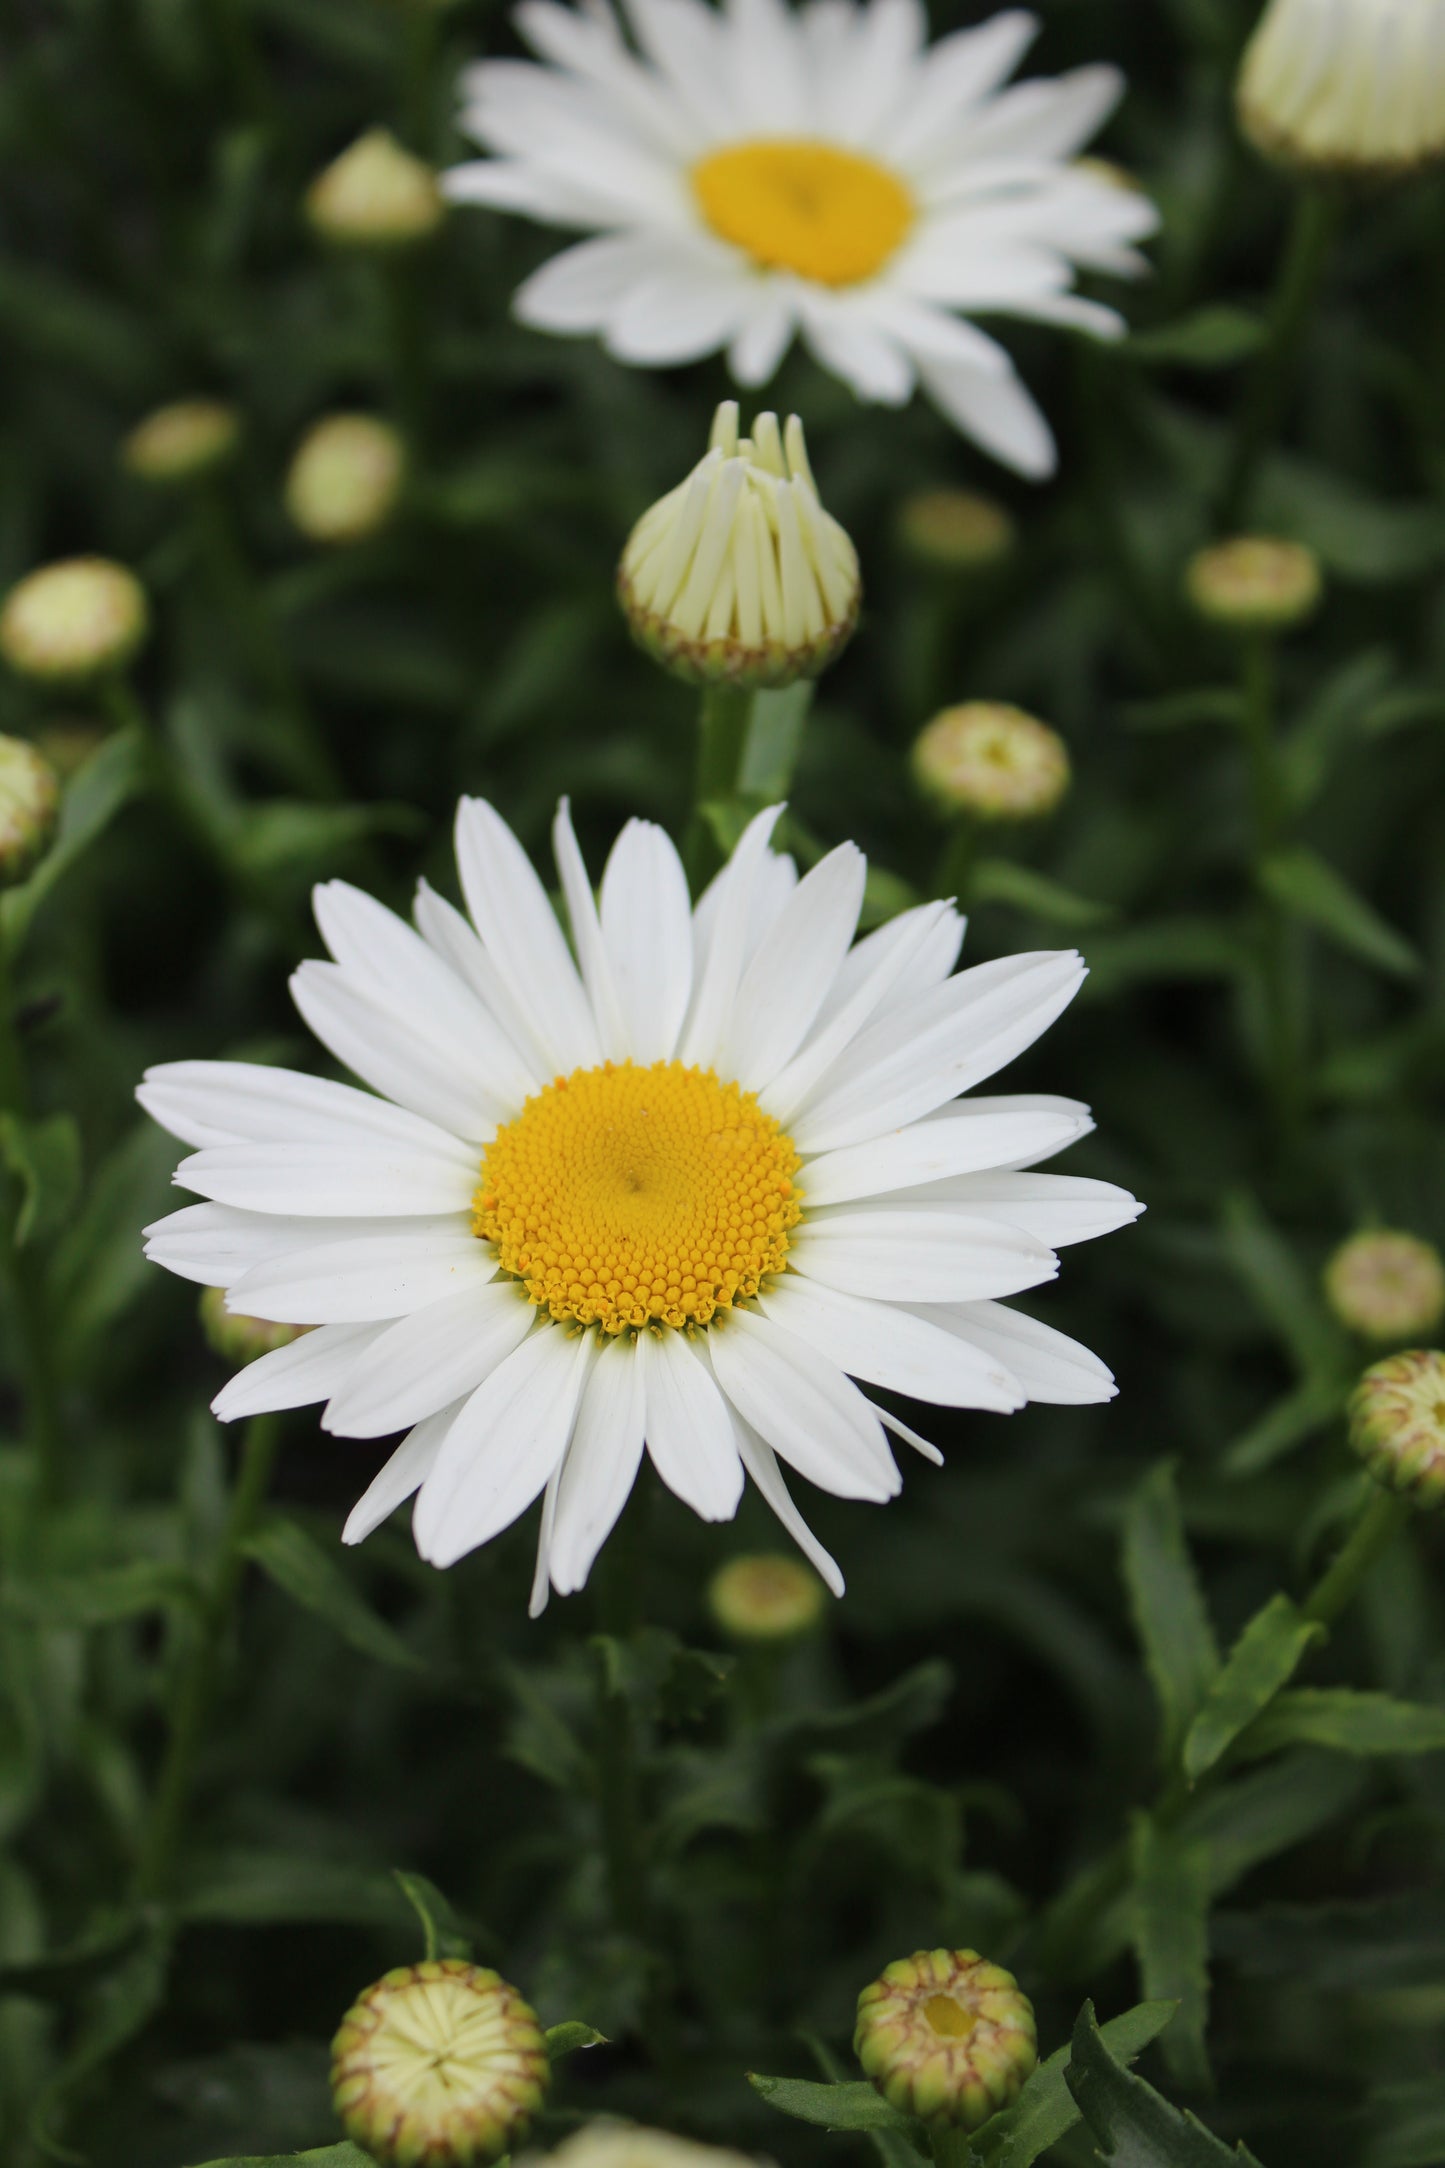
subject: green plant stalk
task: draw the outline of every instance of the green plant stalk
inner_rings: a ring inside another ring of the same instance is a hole
[[[701,696],[698,723],[698,745],[693,808],[683,857],[695,889],[717,858],[715,843],[702,811],[706,804],[734,797],[743,768],[754,703],[754,693],[730,686],[707,688]]]
[[[949,831],[936,862],[932,886],[932,893],[938,897],[953,897],[962,911],[967,909],[972,878],[981,840],[980,824],[966,811],[957,813],[952,818]]]
[[[23,1196],[19,1181],[6,1170],[0,1172],[0,1250],[3,1254],[3,1277],[9,1299],[21,1370],[26,1415],[35,1453],[35,1495],[42,1503],[55,1500],[63,1488],[63,1443],[58,1386],[42,1278],[20,1255],[16,1236]],[[0,927],[0,1109],[22,1118],[29,1110],[28,1080],[16,1025],[12,959],[9,937]]]
[[[1280,1133],[1288,1141],[1297,1135],[1304,1108],[1304,1082],[1298,993],[1291,969],[1291,930],[1279,905],[1264,891],[1260,878],[1264,862],[1283,840],[1286,823],[1285,793],[1279,767],[1275,725],[1274,653],[1268,634],[1256,633],[1244,639],[1241,652],[1240,726],[1248,764],[1252,855],[1255,874],[1258,966],[1264,1011],[1267,1077]]]
[[[413,475],[422,469],[426,458],[429,391],[427,360],[429,347],[423,306],[420,250],[408,249],[382,253],[374,267],[380,290],[387,335],[397,417],[406,444]]]
[[[968,2134],[965,2130],[951,2125],[937,2124],[929,2126],[929,2141],[935,2168],[969,2168],[975,2158]]]
[[[1351,1601],[1366,1577],[1409,1519],[1413,1510],[1408,1498],[1374,1486],[1357,1522],[1301,1607],[1306,1619],[1328,1626],[1334,1623]]]
[[[1327,264],[1337,219],[1336,199],[1319,185],[1299,185],[1290,228],[1280,263],[1270,315],[1269,335],[1244,399],[1236,441],[1219,502],[1220,532],[1231,533],[1248,517],[1261,464],[1276,436],[1297,355]]]
[[[246,0],[207,0],[214,40],[223,60],[237,106],[253,120],[264,121],[270,116],[272,101],[270,87],[255,38]]]
[[[245,1549],[267,1492],[279,1442],[280,1426],[276,1415],[259,1415],[247,1425],[222,1538],[197,1637],[191,1649],[178,1692],[166,1749],[139,1850],[134,1881],[135,1898],[145,1903],[165,1895],[194,1783],[196,1759],[203,1741],[216,1690],[222,1653],[245,1569]]]

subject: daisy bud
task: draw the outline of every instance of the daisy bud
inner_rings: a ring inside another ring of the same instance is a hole
[[[664,2131],[598,2118],[569,2137],[547,2158],[548,2168],[760,2168],[759,2162],[734,2151],[693,2141]],[[534,2158],[529,2168],[541,2168]]]
[[[1323,1283],[1327,1301],[1339,1320],[1350,1329],[1368,1339],[1391,1341],[1410,1340],[1433,1330],[1445,1312],[1445,1265],[1434,1245],[1406,1232],[1371,1228],[1355,1235],[1338,1248],[1327,1264]]]
[[[12,589],[0,614],[0,654],[18,674],[45,683],[79,682],[123,669],[140,649],[149,628],[149,610],[144,591],[132,573],[117,563],[96,556],[59,561],[30,573]]]
[[[225,1290],[208,1286],[200,1297],[199,1314],[205,1338],[215,1354],[228,1364],[243,1365],[291,1343],[311,1327],[272,1322],[232,1312],[225,1307]]]
[[[854,2049],[868,2078],[893,2108],[928,2122],[973,2130],[1014,2101],[1038,2059],[1033,2007],[1010,1973],[969,1950],[934,1950],[895,1961],[859,1995]]]
[[[686,480],[644,514],[629,536],[618,571],[618,593],[633,636],[654,659],[691,685],[765,689],[820,675],[852,636],[862,596],[857,554],[845,530],[822,508],[808,463],[801,421],[792,415],[782,432],[771,412],[756,416],[751,437],[739,437],[737,403],[719,405],[708,451]]]
[[[405,477],[405,451],[399,434],[384,421],[362,414],[337,414],[317,422],[303,440],[292,461],[285,486],[286,506],[296,527],[312,541],[329,544],[349,544],[368,539],[384,527],[395,508]]]
[[[899,538],[906,552],[923,568],[944,573],[973,573],[990,569],[1011,555],[1016,543],[1016,525],[1006,508],[988,496],[961,489],[933,489],[914,493],[904,500],[899,517]]]
[[[1411,1350],[1387,1356],[1364,1371],[1348,1402],[1349,1444],[1377,1481],[1385,1487],[1409,1495],[1423,1508],[1445,1503],[1445,1353],[1435,1350]]]
[[[240,436],[240,416],[234,407],[220,400],[197,397],[172,402],[151,412],[126,436],[121,448],[122,464],[134,477],[160,488],[182,487],[205,476],[227,462],[235,452]]]
[[[0,888],[23,883],[46,852],[54,834],[59,808],[59,781],[52,767],[30,743],[8,736],[0,736]]]
[[[1203,548],[1192,557],[1186,571],[1186,592],[1197,613],[1208,621],[1238,632],[1289,630],[1306,620],[1317,607],[1323,588],[1318,557],[1304,545],[1272,537],[1244,536]]]
[[[1015,706],[978,700],[947,708],[934,717],[916,739],[911,756],[912,774],[925,795],[949,815],[965,813],[985,822],[1006,822],[1036,819],[1053,811],[1069,788],[1070,764],[1066,745],[1056,732]]]
[[[336,246],[381,249],[405,248],[430,238],[445,217],[446,205],[432,168],[405,150],[388,129],[375,128],[362,136],[319,174],[306,193],[306,215],[317,236]]]
[[[735,1557],[716,1572],[708,1587],[708,1605],[716,1622],[729,1637],[737,1641],[778,1643],[800,1637],[817,1625],[824,1612],[824,1588],[814,1573],[801,1562],[782,1553]]]
[[[550,2074],[545,2039],[533,2010],[499,1974],[458,1959],[436,1959],[393,1969],[362,1994],[345,2016],[332,2044],[332,2099],[348,2136],[386,2168],[461,2168],[494,2161],[521,2143],[545,2096]]]
[[[1341,173],[1364,178],[1388,178],[1407,174],[1438,158],[1445,149],[1445,47],[1440,40],[1436,0],[1271,0],[1244,54],[1235,92],[1242,131],[1262,153],[1309,173]]]

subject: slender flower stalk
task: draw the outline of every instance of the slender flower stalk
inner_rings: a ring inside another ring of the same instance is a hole
[[[1219,498],[1219,525],[1229,533],[1248,518],[1261,465],[1274,440],[1288,399],[1297,358],[1327,269],[1338,216],[1336,200],[1323,186],[1307,183],[1298,188],[1286,242],[1280,260],[1265,346],[1258,358],[1241,408],[1237,435]]]

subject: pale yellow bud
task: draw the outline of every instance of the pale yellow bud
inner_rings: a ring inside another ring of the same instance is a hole
[[[405,448],[396,430],[381,420],[362,414],[337,414],[315,424],[299,446],[288,473],[285,492],[288,511],[297,528],[312,541],[340,545],[369,539],[385,526],[397,504],[405,478]]]
[[[1387,1356],[1364,1372],[1348,1401],[1349,1444],[1381,1485],[1411,1497],[1416,1504],[1430,1509],[1445,1502],[1445,1354],[1437,1350],[1413,1350]]]
[[[767,2164],[728,2149],[704,2144],[655,2129],[599,2117],[571,2135],[545,2157],[546,2168],[770,2168]],[[543,2168],[543,2158],[529,2155],[518,2168]]]
[[[1235,631],[1284,631],[1304,622],[1317,608],[1323,589],[1318,557],[1303,544],[1272,537],[1244,535],[1199,550],[1190,561],[1186,571],[1186,593],[1199,614],[1208,620]]]
[[[145,593],[132,573],[117,563],[96,556],[60,561],[31,572],[12,589],[0,614],[0,653],[18,674],[47,683],[79,682],[123,669],[143,644],[150,622]]]
[[[1052,813],[1067,791],[1071,772],[1067,747],[1055,731],[1017,707],[1004,703],[977,701],[946,708],[933,718],[916,739],[911,755],[912,772],[920,788],[941,810],[989,822],[1025,821]]]
[[[715,1573],[708,1587],[708,1604],[716,1622],[731,1638],[743,1642],[783,1642],[805,1634],[818,1624],[825,1610],[825,1591],[817,1576],[800,1561],[785,1554],[770,1553],[733,1558]]]
[[[1324,1272],[1325,1295],[1336,1316],[1351,1330],[1369,1339],[1398,1342],[1417,1338],[1432,1331],[1445,1313],[1445,1264],[1433,1245],[1410,1233],[1373,1228],[1354,1235],[1334,1252]]]
[[[899,516],[899,536],[903,546],[918,563],[930,569],[950,573],[971,573],[993,568],[1012,554],[1018,536],[1013,518],[1004,506],[987,496],[966,490],[942,488],[916,492],[904,500]]]
[[[317,176],[305,196],[306,215],[313,228],[327,242],[340,246],[387,249],[406,248],[429,238],[441,224],[448,209],[433,169],[404,149],[388,129],[376,128],[363,135]]]
[[[263,1320],[227,1310],[224,1289],[207,1287],[200,1298],[199,1313],[204,1334],[212,1350],[226,1363],[244,1365],[295,1341],[311,1327]]]
[[[1242,130],[1261,151],[1308,173],[1389,179],[1438,161],[1445,149],[1445,41],[1441,35],[1440,0],[1271,0],[1244,54],[1237,85],[1237,106]]]
[[[181,487],[211,473],[232,457],[240,440],[240,416],[234,407],[219,400],[196,397],[173,402],[151,412],[126,436],[121,449],[122,465],[136,477],[158,487]]]
[[[54,835],[60,800],[58,779],[52,767],[30,743],[12,737],[0,736],[0,888],[24,882],[44,855]]]
[[[1013,2102],[1038,2061],[1034,2010],[1012,1974],[969,1950],[940,1949],[897,1960],[859,1994],[854,2050],[873,2085],[894,2108],[928,2122],[973,2130]]]

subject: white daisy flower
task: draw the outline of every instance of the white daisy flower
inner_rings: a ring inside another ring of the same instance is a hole
[[[414,1493],[417,1548],[442,1567],[488,1541],[544,1494],[533,1608],[582,1586],[648,1452],[665,1485],[706,1520],[731,1518],[748,1475],[835,1592],[843,1580],[792,1504],[779,1461],[828,1492],[882,1502],[901,1487],[886,1432],[940,1457],[851,1380],[948,1406],[994,1409],[1111,1397],[1111,1375],[1088,1350],[999,1301],[1054,1277],[1057,1245],[1112,1230],[1140,1208],[1111,1184],[1028,1172],[1091,1127],[1077,1101],[1039,1096],[959,1098],[1027,1047],[1070,1001],[1084,973],[1075,953],[1022,954],[954,973],[963,923],[948,903],[925,904],[854,943],[866,861],[843,843],[803,878],[769,844],[779,808],[758,815],[695,909],[675,847],[657,826],[632,820],[614,844],[596,900],[563,802],[553,838],[577,959],[520,844],[490,804],[463,799],[455,833],[467,918],[422,883],[412,927],[347,883],[319,887],[315,914],[333,961],[302,963],[291,989],[305,1022],[369,1090],[270,1067],[188,1060],[149,1071],[138,1095],[153,1117],[195,1149],[174,1180],[202,1198],[147,1229],[147,1255],[176,1273],[224,1289],[234,1312],[316,1329],[244,1368],[213,1403],[222,1420],[323,1401],[322,1427],[355,1438],[407,1434],[349,1517],[343,1538],[357,1543]]]
[[[1054,441],[1003,347],[962,317],[1000,313],[1072,325],[1107,338],[1123,329],[1116,313],[1071,291],[1076,268],[1127,274],[1142,268],[1133,244],[1154,230],[1157,215],[1144,195],[1075,157],[1119,100],[1123,78],[1107,65],[1001,88],[1036,31],[1035,17],[1015,9],[928,46],[923,0],[808,0],[796,14],[779,0],[624,0],[631,47],[606,0],[575,8],[551,0],[524,0],[514,19],[542,62],[484,61],[464,74],[461,127],[494,155],[443,176],[449,196],[598,234],[549,262],[518,291],[515,310],[524,322],[555,334],[598,335],[617,359],[646,367],[690,362],[722,348],[736,382],[755,387],[773,376],[795,334],[863,399],[901,406],[918,382],[957,427],[1006,464],[1036,478],[1053,470]]]

